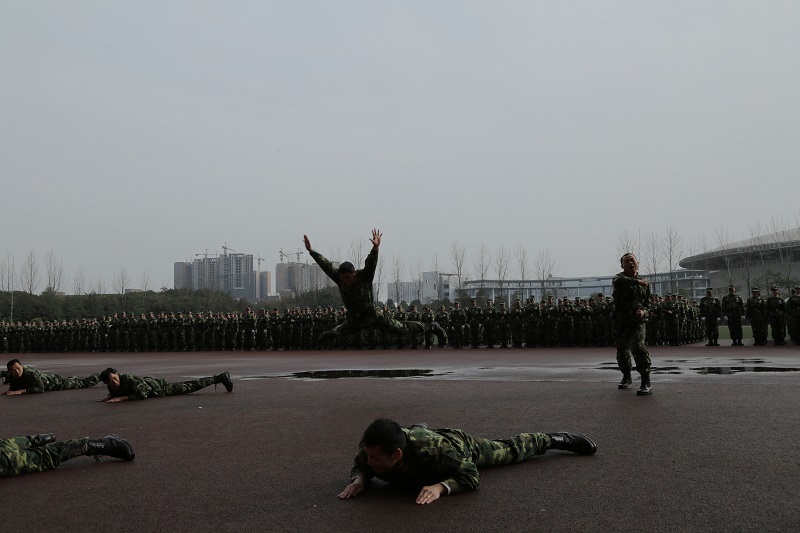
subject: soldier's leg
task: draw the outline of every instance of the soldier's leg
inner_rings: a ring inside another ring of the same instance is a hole
[[[474,458],[477,468],[499,466],[522,461],[544,453],[548,449],[551,442],[549,437],[542,433],[523,433],[508,439],[499,439],[493,440],[473,437],[470,447],[478,452],[478,457]]]
[[[27,437],[17,437],[0,441],[0,450],[5,460],[3,466],[4,476],[13,476],[44,471],[56,468],[63,462],[75,457],[87,455],[89,438],[77,439],[51,443],[38,447],[31,447],[31,440]]]
[[[169,388],[166,392],[165,396],[187,394],[200,390],[217,382],[214,377],[205,377],[196,380],[184,381],[185,382],[170,383]]]
[[[85,388],[91,387],[95,385],[99,382],[99,373],[96,373],[84,378],[78,377],[61,377],[55,384],[54,390],[61,390]]]

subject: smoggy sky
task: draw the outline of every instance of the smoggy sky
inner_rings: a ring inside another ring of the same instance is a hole
[[[720,230],[736,240],[748,237],[751,226],[779,217],[798,227],[800,143],[800,1],[679,0],[359,1],[9,1],[0,2],[0,170],[2,178],[0,261],[21,264],[32,249],[43,266],[49,249],[64,264],[64,290],[72,292],[74,275],[81,266],[89,286],[101,278],[108,289],[122,267],[136,288],[147,272],[150,288],[172,287],[173,263],[229,248],[263,257],[262,270],[273,270],[280,251],[301,251],[304,232],[319,251],[336,259],[351,259],[351,242],[360,238],[366,251],[371,227],[382,229],[386,271],[399,255],[408,269],[420,263],[429,270],[437,253],[440,270],[450,270],[452,243],[464,244],[468,271],[481,244],[511,251],[513,279],[517,246],[525,246],[531,265],[539,252],[549,250],[563,276],[609,275],[619,270],[618,238],[624,231],[643,236],[673,228],[696,253],[701,236],[711,248]]]

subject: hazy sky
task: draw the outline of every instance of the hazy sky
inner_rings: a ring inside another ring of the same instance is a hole
[[[261,268],[273,270],[280,250],[301,250],[304,232],[321,253],[348,255],[352,239],[367,239],[373,226],[383,230],[387,271],[396,254],[409,266],[422,262],[427,270],[437,252],[441,270],[449,270],[452,243],[466,245],[468,267],[482,242],[492,249],[525,246],[532,261],[540,250],[549,249],[563,276],[609,275],[619,270],[616,242],[623,230],[645,234],[672,226],[687,240],[725,228],[733,238],[746,238],[749,225],[782,215],[794,226],[800,210],[800,1],[790,0],[360,1],[70,1],[0,0],[0,171],[2,175],[0,261],[13,256],[18,267],[31,249],[41,261],[51,248],[64,265],[66,291],[72,292],[74,272],[82,265],[89,286],[102,276],[107,289],[123,266],[136,287],[147,271],[151,287],[172,286],[173,262],[193,259],[196,253],[220,252],[222,245],[266,258]]]

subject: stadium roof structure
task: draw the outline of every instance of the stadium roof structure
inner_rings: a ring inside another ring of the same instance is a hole
[[[735,242],[724,245],[710,251],[681,259],[678,264],[683,268],[702,268],[708,270],[724,270],[733,262],[753,261],[757,259],[764,262],[777,259],[791,262],[800,259],[800,227],[798,227]]]

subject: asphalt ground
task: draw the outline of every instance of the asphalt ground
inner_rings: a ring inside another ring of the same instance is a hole
[[[115,433],[131,441],[137,455],[133,462],[79,457],[47,472],[0,480],[0,531],[364,531],[721,531],[800,531],[800,347],[708,347],[697,345],[652,348],[654,394],[645,398],[618,388],[613,348],[529,349],[155,353],[21,354],[23,363],[65,375],[86,375],[112,365],[122,372],[180,381],[230,370],[235,386],[233,393],[211,387],[190,395],[115,404],[97,403],[106,393],[102,384],[90,389],[0,398],[0,434],[4,437],[52,432],[62,439]],[[585,457],[555,450],[523,463],[482,471],[480,489],[420,506],[414,503],[415,493],[376,482],[356,499],[341,501],[335,496],[344,488],[361,433],[376,417],[391,417],[404,424],[425,421],[432,427],[456,427],[479,436],[500,438],[526,431],[571,431],[589,434],[598,444],[597,455]],[[419,377],[297,378],[294,373],[332,370],[384,371],[415,370]]]

